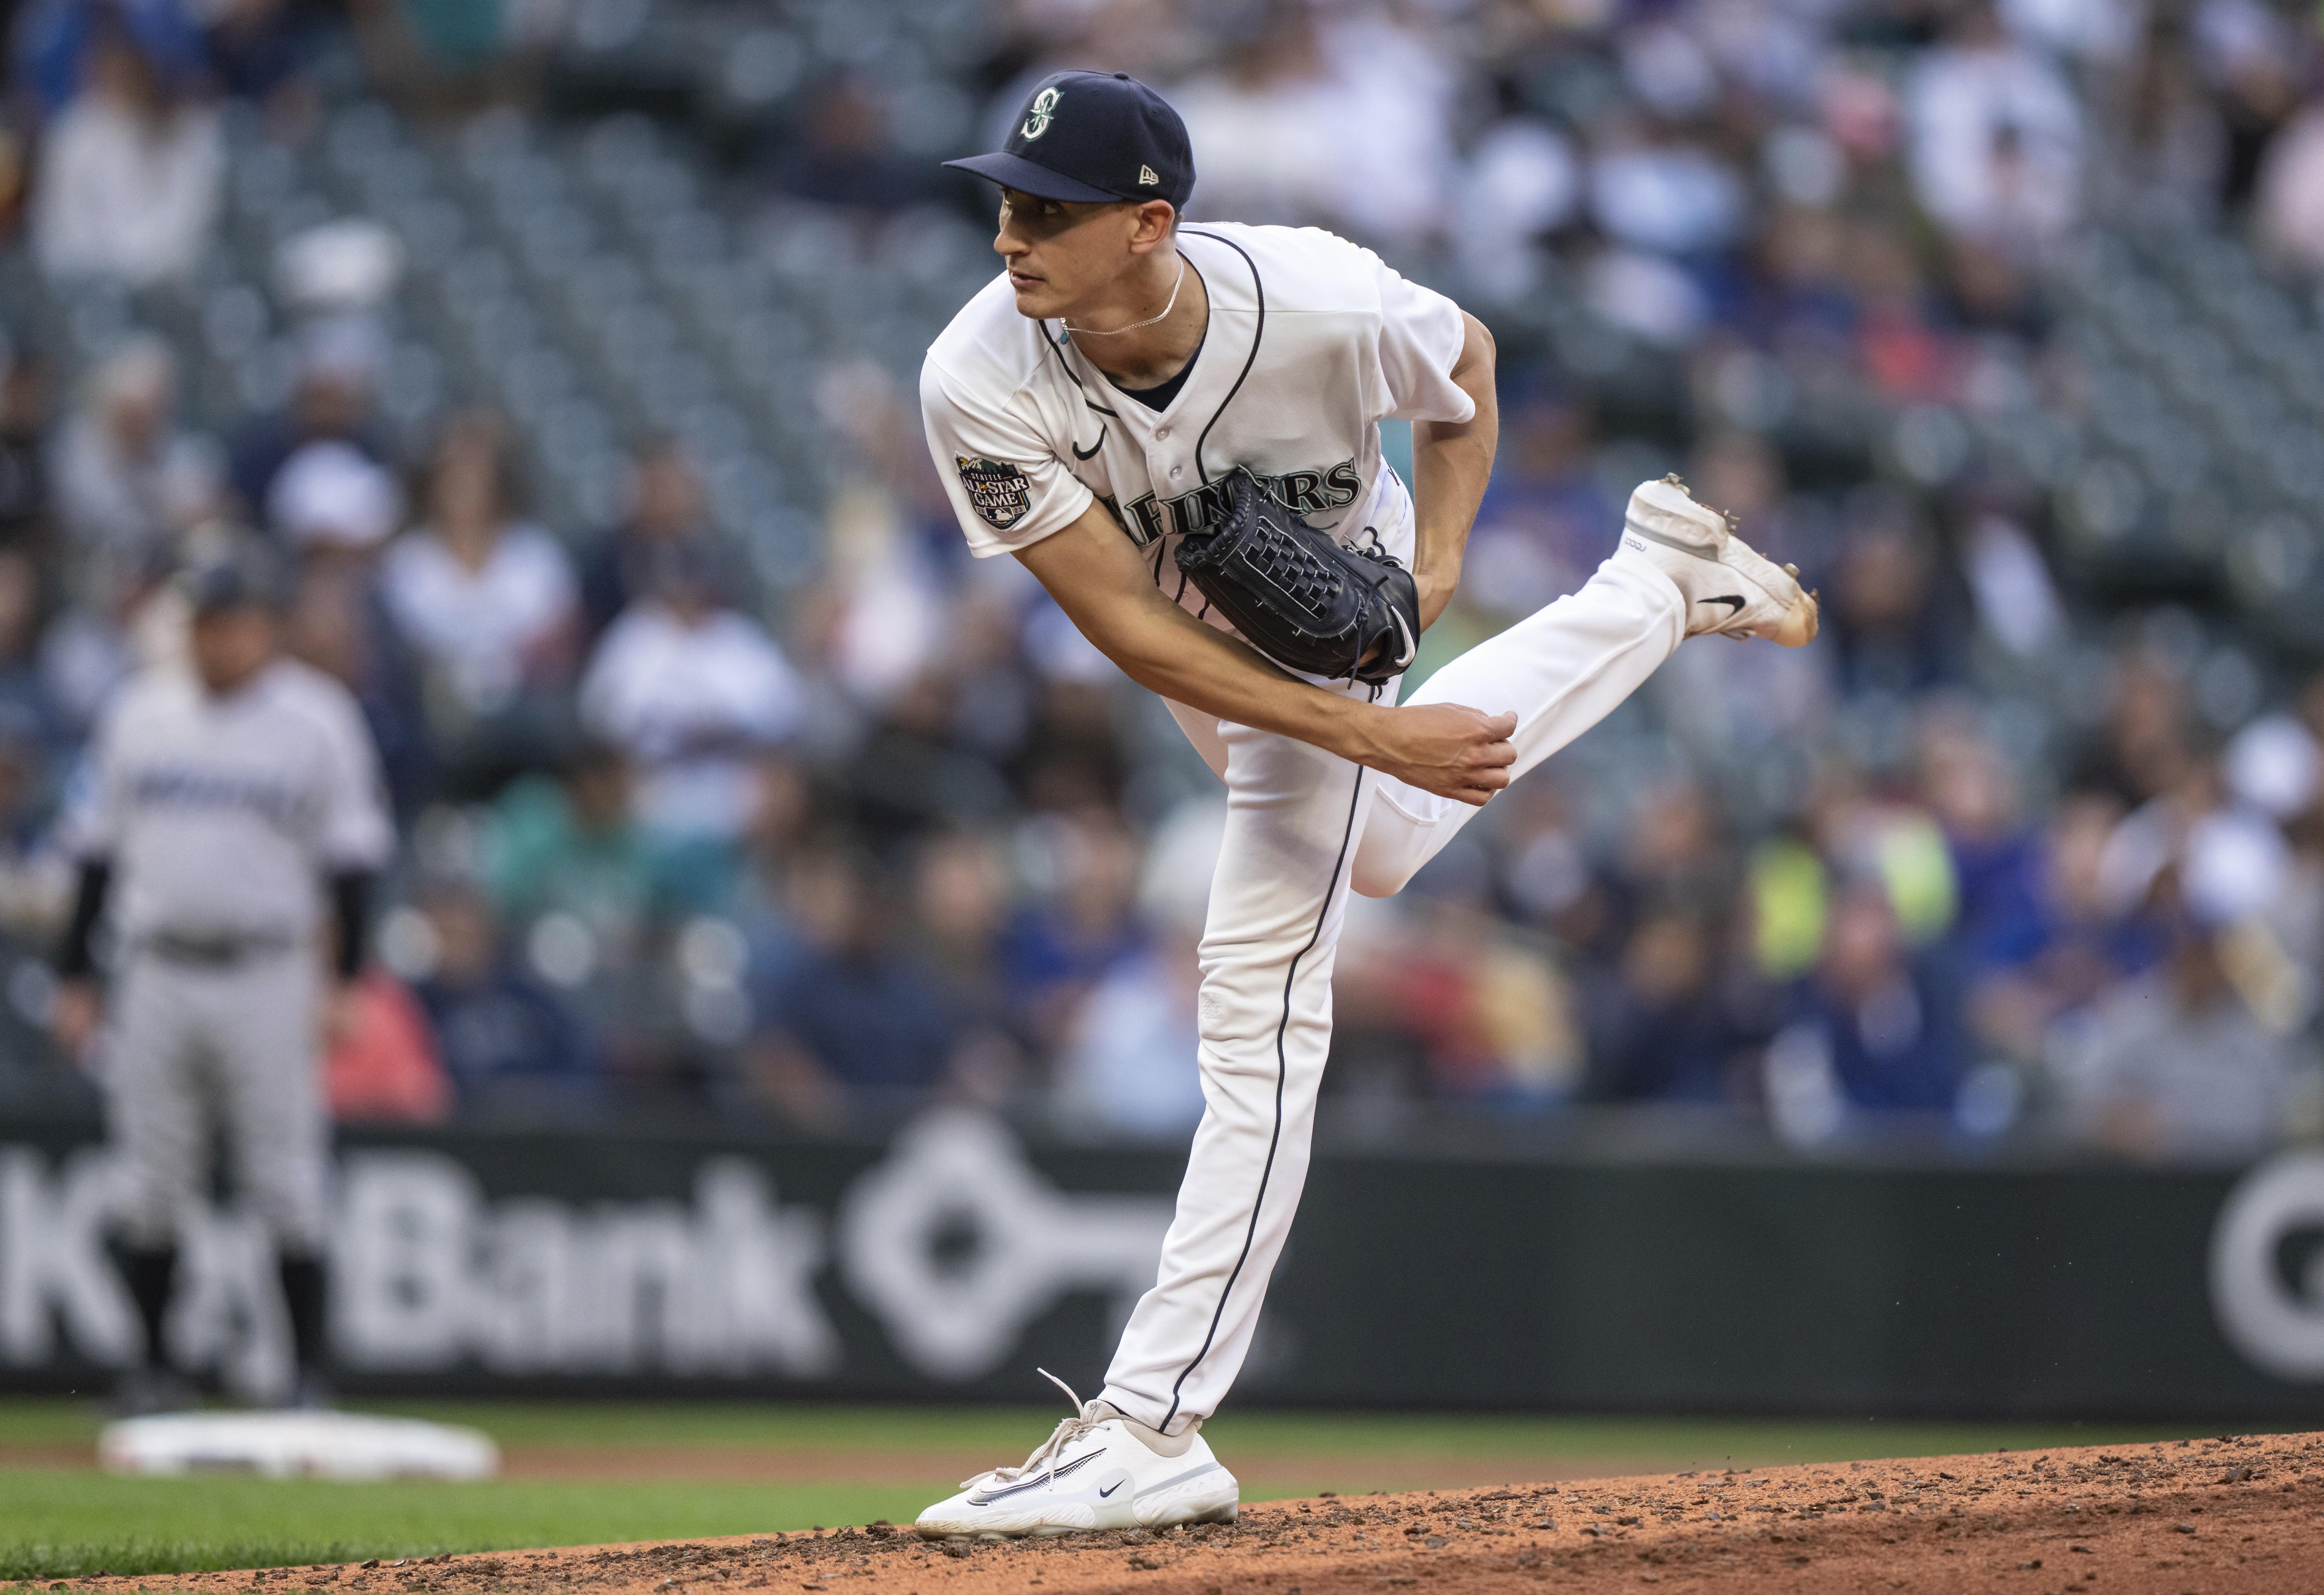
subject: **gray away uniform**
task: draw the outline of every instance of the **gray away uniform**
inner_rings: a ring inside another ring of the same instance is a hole
[[[318,1068],[319,932],[326,880],[359,879],[381,869],[392,849],[393,827],[380,799],[375,752],[354,698],[336,681],[300,663],[277,659],[237,692],[216,697],[181,667],[148,670],[107,705],[93,742],[89,786],[68,824],[70,847],[88,865],[109,865],[109,918],[115,945],[106,1071],[111,1132],[125,1167],[134,1291],[137,1254],[161,1258],[208,1181],[213,1121],[226,1129],[238,1194],[265,1222],[285,1258],[318,1258],[327,1236],[328,1125]]]

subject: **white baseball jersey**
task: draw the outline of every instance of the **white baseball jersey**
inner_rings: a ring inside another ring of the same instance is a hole
[[[1351,545],[1376,546],[1410,563],[1413,531],[1409,495],[1382,463],[1378,424],[1386,418],[1465,422],[1474,404],[1450,377],[1464,343],[1464,318],[1452,300],[1399,276],[1372,253],[1320,229],[1208,223],[1181,226],[1176,245],[1209,294],[1208,327],[1176,397],[1159,412],[1117,390],[1054,321],[1036,322],[1019,314],[1004,272],[968,303],[928,350],[920,392],[931,449],[973,552],[982,558],[1022,549],[1075,521],[1097,499],[1135,542],[1149,551],[1157,583],[1176,539],[1213,524],[1223,504],[1222,479],[1238,464],[1269,482],[1280,501]],[[1202,600],[1177,584],[1174,595],[1199,613]]]
[[[213,698],[183,665],[154,667],[127,684],[106,705],[93,738],[87,785],[68,822],[69,845],[82,857],[111,859],[114,870],[112,924],[124,940],[149,935],[306,936],[315,929],[321,911],[320,879],[329,872],[379,870],[392,851],[393,829],[381,800],[374,750],[355,700],[338,682],[302,664],[282,659],[234,695]]]

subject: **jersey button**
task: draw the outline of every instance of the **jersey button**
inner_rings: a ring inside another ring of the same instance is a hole
[[[1170,476],[1176,479],[1183,475],[1183,470],[1182,466],[1174,466],[1170,470]]]
[[[1157,440],[1167,440],[1170,435],[1170,429],[1167,426],[1157,429],[1154,435]]]

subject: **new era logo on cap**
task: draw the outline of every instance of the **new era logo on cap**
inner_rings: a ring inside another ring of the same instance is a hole
[[[1195,179],[1186,130],[1176,112],[1152,88],[1124,73],[1067,71],[1053,74],[1033,88],[1001,152],[945,162],[1031,196],[1062,201],[1091,203],[1161,198],[1183,211]]]

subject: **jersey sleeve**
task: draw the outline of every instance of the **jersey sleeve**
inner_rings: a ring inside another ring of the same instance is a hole
[[[395,839],[392,823],[387,812],[376,752],[370,733],[353,698],[338,696],[326,703],[322,718],[328,764],[322,823],[317,844],[322,867],[331,872],[374,871],[384,867],[392,856]]]
[[[1444,295],[1406,279],[1373,255],[1370,257],[1376,274],[1380,309],[1379,357],[1384,383],[1385,419],[1463,422],[1474,417],[1474,403],[1450,376],[1465,343],[1465,321],[1459,305]]]
[[[927,439],[939,475],[973,554],[979,558],[1020,550],[1072,523],[1093,502],[1093,493],[1070,472],[1029,419],[1011,408],[1011,395],[974,395],[959,377],[942,369],[932,356],[922,367],[921,402]]]

